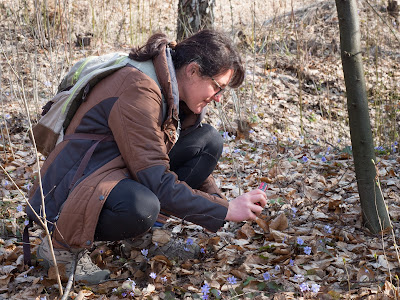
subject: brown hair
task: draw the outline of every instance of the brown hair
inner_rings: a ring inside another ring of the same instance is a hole
[[[240,86],[244,79],[244,69],[239,54],[230,39],[223,33],[213,30],[206,29],[198,32],[195,34],[174,45],[174,43],[169,41],[166,35],[162,33],[158,33],[151,36],[145,45],[132,49],[129,55],[130,58],[137,61],[143,61],[148,60],[158,55],[167,44],[173,50],[172,57],[174,67],[178,70],[182,67],[192,62],[198,63],[201,76],[214,77],[231,69],[234,71],[232,78],[228,86],[235,88]]]

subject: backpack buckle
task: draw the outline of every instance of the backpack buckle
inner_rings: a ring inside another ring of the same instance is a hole
[[[90,89],[90,84],[88,83],[85,87],[83,91],[82,98],[82,99],[84,102],[86,98],[89,93]]]

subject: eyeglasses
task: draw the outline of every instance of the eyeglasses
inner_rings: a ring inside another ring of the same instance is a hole
[[[219,91],[214,94],[213,97],[221,96],[223,97],[227,95],[228,89],[227,91],[224,87],[223,89],[220,84],[212,77],[211,78],[212,80],[219,89]]]

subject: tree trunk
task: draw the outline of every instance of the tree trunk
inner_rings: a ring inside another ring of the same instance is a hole
[[[202,29],[209,28],[213,28],[214,16],[214,12],[215,0],[179,0],[178,9],[177,42],[185,38]]]
[[[373,140],[370,122],[363,67],[362,62],[362,53],[360,43],[360,34],[359,21],[357,11],[356,0],[336,0],[336,4],[339,22],[341,55],[347,95],[347,103],[353,155],[354,159],[356,176],[361,205],[363,220],[365,226],[373,233],[377,233],[389,227],[390,223],[388,214],[379,185],[376,178],[376,171],[374,163],[375,157]]]
[[[399,28],[399,19],[400,11],[399,7],[398,2],[397,0],[388,0],[387,11],[389,15],[389,16],[393,18],[393,24],[398,30]]]

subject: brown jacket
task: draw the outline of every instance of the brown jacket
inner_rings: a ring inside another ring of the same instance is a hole
[[[162,101],[160,88],[150,77],[137,69],[128,65],[99,82],[90,93],[87,99],[79,108],[66,131],[65,135],[76,133],[87,133],[113,136],[113,141],[99,142],[82,176],[73,187],[69,186],[82,158],[95,141],[88,140],[64,140],[50,153],[41,170],[47,217],[56,226],[50,226],[53,232],[53,240],[59,243],[55,247],[76,248],[89,247],[93,244],[95,230],[102,207],[111,191],[120,180],[129,177],[146,186],[159,198],[162,211],[202,226],[211,231],[216,231],[223,225],[228,205],[226,200],[210,194],[219,193],[211,175],[199,190],[193,190],[184,182],[177,180],[176,174],[170,171],[168,154],[177,139],[178,115],[179,100],[175,75],[168,49],[154,59],[153,63],[161,89],[168,105],[167,118],[163,117]],[[35,211],[41,215],[42,210],[39,190],[36,185],[32,191],[30,201]],[[185,119],[182,129],[182,135],[195,126],[199,126],[200,116],[194,114]],[[27,214],[34,219],[33,213],[27,208]]]

